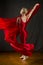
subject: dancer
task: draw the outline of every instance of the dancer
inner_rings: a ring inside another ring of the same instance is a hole
[[[30,44],[31,43],[26,43],[28,36],[28,34],[26,30],[27,23],[29,22],[31,17],[36,13],[37,13],[38,10],[40,6],[40,4],[39,3],[35,4],[35,5],[31,11],[29,13],[28,10],[26,8],[22,8],[20,12],[21,16],[20,18],[19,16],[17,20],[19,20],[19,24],[21,24],[20,27],[20,34],[21,42],[24,44],[23,47],[24,48],[22,52],[23,55],[19,58],[22,58],[24,60],[28,58],[28,56],[31,56],[34,49],[34,43]]]
[[[3,19],[5,18],[0,18],[0,29],[3,29],[5,34],[5,38],[4,38],[8,43],[9,41],[9,43],[14,49],[15,50],[18,52],[19,52],[23,55],[19,58],[23,58],[21,59],[25,60],[30,56],[31,56],[34,49],[34,43],[31,44],[26,42],[27,40],[28,34],[26,30],[26,25],[27,27],[28,22],[30,22],[31,17],[36,14],[39,8],[40,8],[40,4],[38,3],[36,3],[34,7],[32,7],[34,8],[30,10],[30,12],[28,12],[28,10],[26,8],[22,8],[20,12],[21,16],[17,17],[13,19],[5,19],[7,18]],[[18,35],[19,33],[20,35],[21,44],[20,45],[16,38]]]
[[[28,10],[26,8],[22,8],[20,12],[21,16],[17,17],[17,23],[19,24],[18,27],[19,27],[16,35],[17,37],[17,34],[21,34],[20,35],[21,44],[18,44],[17,47],[20,48],[16,51],[20,50],[18,51],[22,54],[24,54],[19,58],[23,58],[21,59],[25,60],[30,56],[31,56],[34,49],[34,43],[30,44],[31,43],[26,43],[28,36],[28,34],[26,30],[26,25],[27,27],[28,22],[30,22],[30,18],[31,19],[33,15],[35,15],[40,7],[40,4],[38,3],[36,3],[34,7],[32,7],[34,8],[30,10],[30,12],[28,12]],[[11,42],[11,46],[15,49],[15,44],[14,43],[12,44]],[[16,47],[16,49],[17,49],[17,48]]]

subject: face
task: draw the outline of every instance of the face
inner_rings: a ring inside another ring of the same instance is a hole
[[[25,11],[24,13],[23,11],[21,15],[23,16],[26,15]]]
[[[27,9],[26,8],[22,8],[20,12],[20,14],[23,15],[21,16],[26,15],[27,11]]]

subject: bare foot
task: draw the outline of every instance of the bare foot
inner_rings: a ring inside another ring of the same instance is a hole
[[[28,56],[24,56],[22,60],[25,60],[29,58]]]
[[[23,55],[19,58],[23,59],[24,55]]]
[[[23,55],[20,57],[22,60],[25,60],[29,58],[29,56]]]

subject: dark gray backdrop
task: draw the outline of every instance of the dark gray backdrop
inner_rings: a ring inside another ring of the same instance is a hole
[[[32,43],[34,43],[35,47],[35,51],[43,51],[43,0],[3,0],[5,1],[1,0],[0,3],[0,17],[7,18],[13,18],[20,15],[19,12],[22,7],[26,7],[27,9],[31,9],[38,1],[41,5],[41,8],[40,9],[35,16],[33,16],[31,20],[30,21],[30,22],[27,26],[27,30],[29,34],[28,33],[28,37],[27,42]],[[4,40],[4,34],[3,30],[0,30],[0,52],[3,51],[14,51],[12,47],[5,41]],[[17,38],[19,42],[20,40],[19,36],[18,38]]]

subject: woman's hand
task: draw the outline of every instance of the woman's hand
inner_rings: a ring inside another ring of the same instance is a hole
[[[39,6],[41,4],[37,3],[36,2],[35,6]]]

